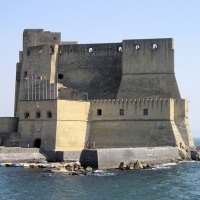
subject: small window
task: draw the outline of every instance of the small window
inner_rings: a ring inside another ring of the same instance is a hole
[[[57,41],[57,37],[53,37],[54,42],[56,39]]]
[[[47,118],[52,118],[52,113],[53,112],[49,111],[47,113]]]
[[[143,109],[143,115],[148,115],[148,109]]]
[[[29,112],[25,112],[24,115],[24,119],[29,119],[30,117],[30,116]]]
[[[138,50],[140,49],[140,45],[136,44],[138,45],[135,45],[135,49]]]
[[[120,115],[124,115],[124,109],[119,109],[119,113]]]
[[[58,74],[58,79],[63,79],[63,74]]]
[[[84,95],[84,100],[87,100],[87,95]]]
[[[102,110],[101,109],[97,109],[97,113],[98,117],[100,115],[102,115]]]
[[[153,44],[152,47],[152,49],[157,49],[158,48],[157,44]]]
[[[93,48],[89,48],[88,52],[91,53],[93,52]]]
[[[27,78],[27,71],[24,71],[24,76],[23,74],[24,78]]]
[[[41,112],[36,112],[36,118],[41,118]]]
[[[49,48],[49,52],[50,54],[54,54],[54,47],[50,46]]]
[[[118,51],[121,52],[122,52],[122,47],[118,47]]]
[[[60,50],[59,54],[62,55],[63,54],[63,50]]]
[[[39,49],[39,54],[43,53],[42,52],[42,48]]]
[[[30,50],[27,51],[27,56],[30,56]]]

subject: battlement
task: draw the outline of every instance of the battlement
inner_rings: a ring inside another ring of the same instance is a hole
[[[157,99],[159,98],[151,99],[143,99],[137,98],[139,99],[127,99],[99,100],[95,100],[91,101],[91,107],[92,109],[91,114],[91,118],[95,120],[123,120],[127,119],[134,120],[173,120],[174,118],[174,99]]]

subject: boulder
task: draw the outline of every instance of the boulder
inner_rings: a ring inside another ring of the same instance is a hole
[[[141,165],[143,166],[143,169],[146,169],[147,165],[145,162],[141,161]]]
[[[136,170],[143,169],[143,167],[140,161],[137,160],[134,167]]]
[[[184,149],[180,148],[179,149],[179,154],[181,158],[181,159],[186,160],[184,159],[189,160],[190,158],[188,154]]]
[[[68,165],[65,166],[65,169],[68,171],[74,171],[74,167],[68,164]]]
[[[86,169],[87,172],[92,172],[94,170],[92,168],[88,166]]]
[[[132,170],[134,169],[134,163],[130,163],[129,165],[129,169]]]
[[[126,168],[126,164],[123,162],[121,162],[119,166],[119,169],[124,170]]]
[[[147,164],[146,168],[144,169],[152,169],[154,166],[151,164]]]
[[[74,164],[73,168],[74,166],[74,171],[78,171],[79,169],[79,165],[75,164]]]

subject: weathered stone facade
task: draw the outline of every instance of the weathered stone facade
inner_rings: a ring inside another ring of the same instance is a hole
[[[23,35],[23,50],[20,54],[20,59],[16,69],[15,111],[14,116],[19,119],[18,132],[20,136],[16,137],[16,141],[19,146],[31,145],[30,147],[39,146],[45,150],[65,151],[70,150],[83,150],[87,140],[90,146],[94,140],[97,148],[155,147],[162,146],[195,146],[188,122],[188,101],[181,98],[174,72],[174,42],[172,38],[162,39],[124,40],[120,43],[88,44],[77,44],[77,42],[61,42],[61,34],[48,32],[38,29],[26,29]]]

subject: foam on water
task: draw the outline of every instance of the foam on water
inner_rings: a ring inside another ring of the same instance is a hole
[[[189,160],[187,161],[185,160],[181,161],[178,162],[180,163],[192,163],[197,161],[194,160]]]
[[[153,170],[166,169],[171,169],[171,166],[174,166],[178,164],[176,163],[166,163],[159,165],[155,165],[153,169],[152,167]]]
[[[91,173],[86,174],[88,175],[99,176],[116,176],[117,174],[102,170],[96,170]]]

